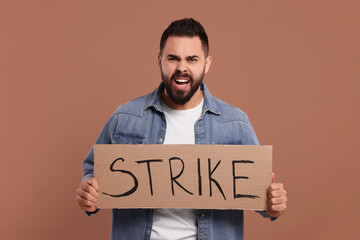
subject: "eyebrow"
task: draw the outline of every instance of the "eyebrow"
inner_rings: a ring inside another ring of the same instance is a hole
[[[167,55],[168,59],[170,57],[171,58],[180,59],[180,57],[176,55],[172,54]],[[186,59],[200,58],[198,57],[200,56],[194,55],[190,55],[192,56],[187,56]]]
[[[170,58],[180,59],[180,57],[176,55],[170,54],[168,54],[167,57]]]

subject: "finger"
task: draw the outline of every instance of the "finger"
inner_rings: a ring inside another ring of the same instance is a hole
[[[269,185],[268,192],[279,190],[284,189],[284,185],[281,183],[272,183]]]
[[[94,212],[98,209],[94,206],[90,206],[92,207],[86,206],[81,206],[79,205],[81,209],[87,212]]]
[[[286,196],[287,193],[286,190],[282,189],[278,190],[276,190],[270,191],[268,193],[268,197],[271,198],[276,198],[284,196]]]
[[[276,182],[275,181],[275,174],[276,173],[272,172],[272,183]]]
[[[80,188],[84,190],[86,192],[87,192],[96,198],[98,197],[98,193],[92,185],[91,185],[87,182],[83,182],[80,184]]]
[[[76,191],[77,195],[78,195],[82,198],[86,200],[90,201],[94,203],[96,202],[97,198],[96,198],[92,195],[87,192],[83,191],[85,190],[79,189]]]
[[[287,202],[287,197],[285,196],[280,196],[282,197],[272,198],[268,200],[268,204],[269,206],[274,205],[278,205],[283,204]]]
[[[85,210],[91,208],[95,208],[95,204],[94,203],[83,198],[79,195],[78,196],[77,194],[76,199],[80,207]]]
[[[78,203],[78,204],[82,210],[89,212],[95,212],[97,210],[97,206],[96,208],[95,204],[80,197],[80,195],[78,195],[77,194],[76,199]]]
[[[286,206],[285,202],[284,204],[274,205],[269,206],[269,210],[271,211],[278,212],[283,212],[285,211],[287,206]]]

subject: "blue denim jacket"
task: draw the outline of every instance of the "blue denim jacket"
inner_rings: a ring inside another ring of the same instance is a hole
[[[95,143],[96,144],[163,144],[166,130],[166,122],[161,101],[161,92],[163,88],[162,83],[160,86],[152,93],[129,102],[117,108],[106,124]],[[259,145],[258,141],[251,124],[246,114],[239,109],[223,102],[217,99],[211,95],[206,86],[202,83],[201,88],[204,93],[204,99],[203,110],[201,116],[195,124],[195,144],[251,145]],[[244,239],[243,210],[207,210],[198,210],[198,239],[219,240],[223,240]],[[153,217],[153,209],[113,209],[111,235],[111,239],[132,239],[137,240],[150,239]],[[89,177],[93,177],[93,149],[91,149],[83,163],[83,168],[84,172],[82,181]],[[258,212],[264,217],[268,217],[265,212]]]

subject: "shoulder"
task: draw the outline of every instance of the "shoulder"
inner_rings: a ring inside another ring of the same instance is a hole
[[[211,94],[204,83],[202,86],[204,92],[206,109],[213,113],[214,113],[214,119],[220,123],[235,121],[247,122],[249,121],[247,116],[245,112],[244,112],[240,109],[221,100],[211,95]]]
[[[246,113],[239,108],[225,102],[221,100],[214,97],[213,96],[214,101],[216,104],[218,108],[218,110],[220,114],[215,116],[215,119],[220,122],[240,121],[247,122],[249,121]]]
[[[150,94],[148,94],[143,96],[142,96],[132,100],[122,105],[118,106],[113,115],[123,115],[121,114],[132,115],[138,117],[144,116],[143,115],[147,100]]]

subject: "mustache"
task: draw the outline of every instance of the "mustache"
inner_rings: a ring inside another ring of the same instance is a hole
[[[193,81],[193,80],[192,76],[186,73],[182,74],[179,72],[175,72],[171,77],[171,79],[173,79],[177,77],[182,77],[187,78],[191,81]]]

